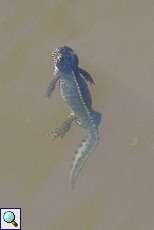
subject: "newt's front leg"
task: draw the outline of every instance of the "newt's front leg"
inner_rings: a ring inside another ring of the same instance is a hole
[[[72,123],[75,119],[75,114],[73,113],[71,113],[66,119],[60,127],[55,129],[55,130],[50,133],[52,133],[54,138],[52,139],[56,139],[58,137],[64,138],[63,137],[65,134],[66,133],[70,130]]]
[[[50,97],[56,86],[57,81],[59,80],[59,76],[54,76],[54,78],[50,81],[46,94],[49,98]]]

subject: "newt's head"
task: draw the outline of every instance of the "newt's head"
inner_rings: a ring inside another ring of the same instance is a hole
[[[70,72],[76,68],[77,68],[78,64],[78,58],[74,51],[70,48],[66,46],[58,48],[56,50],[51,53],[52,58],[54,65],[59,71],[67,73]]]

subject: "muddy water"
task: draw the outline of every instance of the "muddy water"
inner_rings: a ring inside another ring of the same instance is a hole
[[[154,40],[153,23],[154,19],[153,2],[149,0],[145,1],[140,0],[128,1],[124,0],[84,1],[59,0],[15,1],[1,0],[0,5],[0,143],[1,150],[0,155],[0,207],[21,207],[24,211],[24,229],[39,230],[63,230],[67,229],[80,230],[150,230],[154,228],[154,108]],[[54,48],[62,45],[69,45],[79,54],[81,66],[88,70],[96,80],[96,86],[91,87],[95,109],[102,112],[104,120],[100,133],[101,137],[101,142],[87,164],[80,177],[75,192],[71,191],[68,184],[68,176],[74,151],[84,136],[84,132],[78,127],[74,126],[68,135],[62,140],[53,141],[47,134],[51,130],[57,127],[64,120],[68,113],[67,107],[56,90],[49,101],[45,96],[45,92],[52,75],[48,52]]]

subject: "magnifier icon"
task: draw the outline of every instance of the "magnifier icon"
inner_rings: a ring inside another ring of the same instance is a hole
[[[16,227],[18,226],[17,222],[15,220],[15,214],[11,211],[6,211],[3,216],[3,218],[6,223],[10,223]]]

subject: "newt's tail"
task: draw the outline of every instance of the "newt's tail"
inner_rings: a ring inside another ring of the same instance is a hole
[[[81,170],[89,157],[94,150],[99,141],[98,132],[98,130],[93,128],[92,127],[90,131],[89,129],[89,133],[86,139],[82,141],[75,154],[71,171],[70,176],[70,181],[73,189],[75,185],[75,184]]]

